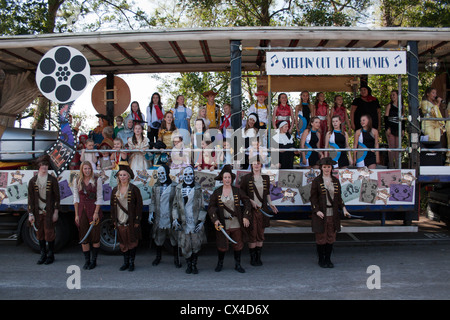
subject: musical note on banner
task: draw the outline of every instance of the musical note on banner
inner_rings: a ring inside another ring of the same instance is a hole
[[[271,67],[273,67],[275,63],[278,63],[279,61],[277,56],[275,55],[274,54],[271,58]]]
[[[394,59],[395,62],[394,67],[397,67],[399,63],[400,65],[402,62],[402,60],[400,56],[401,55],[397,55]]]

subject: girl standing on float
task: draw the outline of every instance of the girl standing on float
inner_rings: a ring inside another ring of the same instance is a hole
[[[145,158],[145,154],[144,150],[149,149],[149,142],[148,138],[144,136],[144,128],[141,122],[135,122],[133,130],[134,133],[132,137],[128,138],[128,146],[130,150],[135,150],[137,149],[141,151],[137,152],[132,152],[129,158],[129,165],[132,170],[145,170],[148,168],[148,164]]]
[[[320,148],[324,148],[325,144],[325,137],[326,133],[328,130],[328,121],[329,107],[325,100],[325,96],[323,92],[319,92],[316,96],[315,105],[315,116],[319,118],[320,120],[320,135],[321,139],[319,144]]]
[[[308,91],[302,91],[300,97],[300,104],[296,106],[295,111],[295,124],[297,131],[297,137],[300,138],[303,132],[306,128],[310,122],[311,117],[315,117],[315,111],[312,107],[310,101],[310,96]],[[300,121],[301,118],[301,123]]]
[[[379,148],[378,135],[378,130],[372,127],[372,120],[370,115],[362,115],[360,121],[361,125],[361,129],[356,130],[354,140],[354,148],[360,147],[363,148]],[[363,151],[363,155],[358,158],[356,153],[358,151],[354,151],[354,162],[357,167],[366,167],[370,169],[375,169],[377,164],[379,164],[380,160],[379,156],[379,152]]]
[[[182,136],[185,143],[189,143],[190,133],[191,133],[190,120],[192,116],[192,110],[184,105],[185,101],[185,97],[182,95],[178,95],[176,99],[175,107],[171,109],[174,117],[174,123],[176,127],[179,131]]]
[[[321,139],[321,135],[319,134],[320,126],[321,122],[319,117],[312,117],[310,124],[303,134],[300,143],[300,149],[308,148],[315,149],[319,148],[320,143]],[[319,159],[323,157],[322,152],[312,151],[307,151],[309,152],[301,151],[302,163],[303,165],[312,168],[318,168],[317,163]]]
[[[161,98],[159,93],[155,92],[152,96],[148,107],[146,112],[147,116],[147,123],[148,125],[147,130],[147,134],[149,141],[152,146],[156,142],[158,135],[158,131],[160,127],[165,113],[162,105]]]
[[[292,133],[294,122],[294,117],[292,109],[288,102],[288,98],[286,94],[284,93],[280,93],[278,97],[278,104],[273,111],[272,122],[273,128],[279,128],[279,124],[283,121],[287,121],[288,125],[288,130],[291,134]]]
[[[347,132],[351,129],[349,117],[346,109],[343,103],[343,97],[340,95],[336,95],[334,99],[334,104],[333,108],[330,109],[328,122],[330,125],[330,130],[332,130],[332,128],[331,119],[336,115],[340,117],[340,119],[342,126],[342,130],[343,132]]]
[[[339,115],[334,115],[331,119],[331,123],[333,128],[326,134],[325,148],[335,147],[336,149],[349,148],[349,140],[348,133],[343,130],[343,126],[340,119],[341,119]],[[352,162],[351,153],[347,153],[347,151],[339,152],[337,149],[337,156],[332,160],[337,162],[333,168],[347,168]],[[325,156],[329,156],[329,152],[325,152]]]

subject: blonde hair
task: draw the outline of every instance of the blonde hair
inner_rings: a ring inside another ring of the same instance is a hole
[[[81,186],[82,181],[84,181],[85,176],[83,172],[83,168],[86,164],[87,165],[91,168],[91,173],[92,173],[90,178],[92,178],[94,177],[94,173],[93,168],[91,162],[87,161],[85,161],[81,163],[80,167],[80,171],[78,176],[76,185],[79,191],[80,190],[82,189],[82,184]]]

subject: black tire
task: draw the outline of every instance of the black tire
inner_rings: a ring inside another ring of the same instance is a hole
[[[115,231],[113,222],[111,218],[110,217],[106,217],[102,219],[100,227],[101,228],[100,235],[100,246],[101,250],[106,252],[109,253],[114,253],[119,252],[119,242],[116,243],[115,247],[114,249],[115,235]]]
[[[69,222],[63,215],[60,215],[55,227],[56,238],[55,239],[55,252],[61,251],[68,243],[70,239],[71,232]],[[30,226],[27,218],[28,216],[27,213],[25,218],[21,219],[22,225],[20,229],[21,231],[21,237],[25,244],[31,249],[36,252],[40,251],[39,247],[39,243],[36,237],[36,233],[32,226]]]

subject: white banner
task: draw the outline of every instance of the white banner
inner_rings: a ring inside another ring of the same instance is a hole
[[[335,75],[376,74],[406,74],[406,51],[343,51],[339,52],[323,51],[304,51],[302,52],[266,52],[266,70],[268,75]]]

